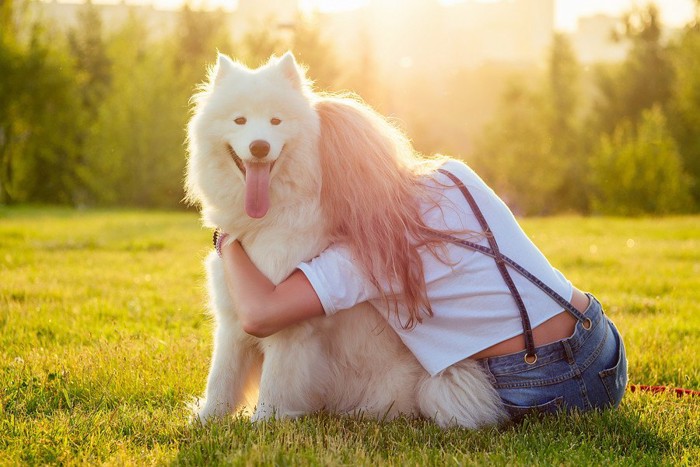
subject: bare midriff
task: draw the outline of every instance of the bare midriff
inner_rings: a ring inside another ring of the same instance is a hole
[[[534,342],[536,347],[568,338],[573,334],[577,320],[570,312],[563,311],[533,329]],[[478,359],[506,355],[516,353],[525,350],[525,337],[521,334],[501,342],[479,352],[469,357],[472,359]],[[574,287],[571,303],[579,312],[584,313],[588,307],[590,298],[579,290]]]

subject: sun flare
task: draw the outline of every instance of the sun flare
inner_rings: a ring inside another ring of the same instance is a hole
[[[572,31],[576,29],[578,18],[601,14],[618,16],[635,7],[643,6],[648,2],[640,0],[590,0],[583,2],[579,0],[551,0],[554,6],[554,26],[556,30]],[[161,9],[179,9],[186,3],[195,8],[210,9],[222,9],[226,11],[233,11],[237,8],[238,0],[126,0],[126,3],[139,4],[149,4]],[[695,7],[693,0],[655,0],[660,9],[664,22],[668,25],[675,27],[685,24],[694,15]],[[328,13],[353,10],[365,6],[376,0],[299,0],[299,8],[303,11],[309,11],[316,10]],[[437,0],[441,5],[452,5],[469,2],[474,3],[501,3],[509,0]],[[95,3],[120,3],[125,0],[96,0]],[[85,0],[58,0],[73,3],[83,2]],[[414,3],[420,0],[410,0]]]

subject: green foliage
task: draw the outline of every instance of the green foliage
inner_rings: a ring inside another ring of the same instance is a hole
[[[671,97],[674,80],[672,64],[667,50],[661,42],[661,25],[658,10],[654,4],[650,4],[645,8],[636,10],[624,16],[622,24],[624,32],[619,39],[629,41],[631,48],[623,64],[600,68],[598,80],[599,97],[594,116],[598,128],[601,132],[610,133],[620,122],[627,120],[635,124],[639,119],[643,111],[659,104],[664,108]]]
[[[293,47],[301,61],[312,66],[311,76],[324,86],[332,86],[339,72],[331,56],[333,51],[321,38],[318,27],[310,21],[299,19],[291,37],[282,32],[273,33],[263,28],[246,36],[239,47],[234,48],[230,43],[225,16],[215,11],[196,11],[185,5],[179,14],[178,24],[171,36],[156,39],[146,25],[132,12],[126,22],[114,33],[105,37],[97,8],[89,2],[80,11],[77,26],[68,31],[65,42],[46,33],[38,22],[32,29],[15,28],[18,12],[11,3],[3,2],[0,16],[2,35],[0,47],[0,160],[0,203],[27,202],[168,207],[177,207],[183,197],[182,178],[185,163],[184,130],[189,114],[189,99],[198,83],[204,80],[207,65],[215,61],[217,49],[256,66],[273,54]],[[30,39],[23,41],[18,38],[28,34]]]
[[[693,207],[690,192],[690,180],[682,166],[682,161],[675,143],[668,129],[665,117],[659,107],[655,106],[650,110],[643,111],[640,123],[636,129],[628,122],[624,122],[614,131],[612,136],[602,135],[600,148],[591,161],[590,174],[594,196],[593,201],[594,210],[601,213],[620,215],[636,215],[645,213],[660,214],[691,211]]]
[[[3,76],[0,80],[0,203],[8,203],[12,200],[10,192],[13,175],[15,152],[15,144],[14,140],[17,136],[15,128],[19,110],[17,95],[21,88],[22,74],[20,65],[23,58],[23,50],[17,39],[17,34],[13,17],[15,13],[12,2],[1,2],[0,7],[0,76]]]
[[[142,20],[132,13],[126,22],[110,39],[105,52],[105,61],[112,64],[109,91],[99,103],[96,118],[87,139],[85,150],[86,168],[83,174],[94,203],[133,206],[177,207],[183,197],[182,183],[185,161],[183,142],[185,138],[184,130],[189,113],[187,104],[196,84],[204,79],[206,64],[216,58],[214,52],[218,49],[224,51],[229,48],[224,31],[225,24],[222,17],[215,12],[192,11],[187,5],[180,12],[176,41],[155,40]]]
[[[175,75],[180,81],[179,85],[190,94],[194,88],[195,84],[203,80],[205,67],[216,59],[215,52],[230,53],[231,46],[226,25],[225,18],[217,11],[208,11],[192,10],[186,2],[179,14],[174,40],[175,48],[168,51],[172,56],[166,57],[165,70],[173,66]],[[162,80],[168,80],[168,76],[158,76]],[[163,42],[167,43],[170,38],[166,37]]]
[[[654,5],[633,11],[622,19],[617,37],[629,44],[629,54],[622,63],[595,66],[595,74],[582,70],[565,35],[554,36],[546,68],[489,62],[473,69],[424,70],[418,65],[395,68],[388,77],[380,74],[369,33],[359,25],[360,50],[355,57],[339,57],[323,31],[320,16],[300,16],[290,24],[279,25],[275,17],[251,26],[233,42],[225,15],[218,11],[200,11],[184,6],[172,31],[152,31],[135,13],[124,23],[106,33],[97,6],[88,1],[79,12],[77,25],[63,34],[59,27],[32,20],[25,12],[31,3],[23,0],[0,3],[0,204],[36,202],[78,205],[111,205],[178,207],[182,195],[181,181],[185,163],[184,130],[189,114],[189,99],[219,50],[254,68],[272,56],[291,49],[319,90],[356,90],[377,109],[404,127],[420,153],[442,152],[467,159],[519,214],[589,213],[595,196],[596,209],[601,209],[601,177],[587,175],[593,154],[626,152],[614,146],[638,137],[642,113],[656,105],[666,118],[663,125],[677,148],[663,151],[680,154],[683,175],[676,202],[642,203],[615,212],[665,212],[700,208],[700,77],[700,22],[691,22],[674,42],[665,44],[658,13]],[[661,186],[650,186],[649,192],[662,192]],[[684,196],[689,183],[693,201]]]
[[[566,36],[557,33],[553,38],[548,65],[548,79],[546,87],[546,102],[547,108],[546,123],[552,142],[552,155],[562,161],[561,172],[561,183],[549,200],[550,211],[558,212],[569,210],[585,213],[588,209],[588,198],[585,184],[580,181],[586,165],[587,155],[581,144],[583,137],[581,128],[582,112],[582,84],[581,67]]]
[[[683,160],[684,167],[694,182],[692,187],[693,195],[696,205],[700,206],[700,136],[698,132],[700,128],[700,20],[686,28],[678,44],[671,49],[676,79],[672,101],[670,105],[669,119],[673,133]]]
[[[78,101],[79,91],[73,79],[72,63],[60,38],[55,37],[46,31],[41,24],[29,22],[30,26],[21,32],[14,26],[15,14],[22,18],[22,2],[3,2],[0,27],[3,31],[0,46],[0,104],[0,203],[15,203],[28,201],[65,204],[73,202],[75,193],[79,186],[78,172],[80,163],[79,127],[85,119]]]
[[[114,66],[111,90],[102,103],[94,127],[87,144],[86,156],[89,160],[89,168],[85,178],[92,183],[90,187],[98,203],[109,204],[159,206],[175,207],[182,198],[181,178],[184,170],[184,155],[182,147],[187,110],[187,94],[174,79],[158,79],[159,76],[168,76],[173,73],[167,48],[149,43],[147,31],[139,19],[132,15],[118,34],[111,40],[108,55]]]
[[[93,119],[101,101],[109,90],[111,78],[111,62],[107,54],[101,17],[97,8],[89,0],[78,14],[78,25],[68,31],[68,42],[71,54],[75,59],[75,74],[81,88],[82,103],[85,109]]]
[[[472,163],[475,168],[515,212],[526,214],[547,214],[567,208],[585,209],[586,202],[580,182],[581,167],[584,163],[578,146],[579,134],[578,125],[579,111],[578,104],[580,68],[568,42],[563,36],[557,35],[554,40],[549,59],[547,81],[542,92],[538,93],[525,89],[522,85],[514,83],[503,96],[501,104],[492,123],[488,126],[479,142]]]
[[[506,202],[515,213],[522,214],[545,214],[550,206],[550,199],[560,186],[563,163],[561,158],[553,154],[552,142],[546,127],[542,124],[545,120],[542,98],[526,90],[514,83],[504,96],[502,106],[496,115],[495,123],[487,127],[474,159],[469,162],[474,168]]]
[[[0,208],[0,465],[88,464],[131,465],[169,464],[190,465],[625,465],[694,465],[700,456],[700,399],[667,397],[645,393],[627,393],[618,411],[526,420],[523,424],[475,431],[441,430],[428,421],[401,419],[387,423],[321,414],[290,421],[274,421],[252,424],[243,417],[232,417],[204,427],[188,425],[186,403],[204,391],[212,346],[211,322],[206,315],[201,259],[211,248],[209,234],[201,229],[195,213]],[[700,389],[700,368],[696,354],[700,343],[700,277],[697,273],[700,219],[696,216],[661,219],[632,219],[557,217],[525,220],[522,225],[555,266],[577,285],[598,295],[623,336],[628,350],[630,382],[636,384],[659,384]]]
[[[630,43],[630,51],[624,63],[597,66],[595,97],[592,105],[582,106],[581,71],[567,39],[555,35],[549,60],[547,80],[530,92],[523,85],[511,89],[503,97],[501,106],[486,129],[471,160],[474,166],[516,212],[526,214],[543,214],[571,209],[584,213],[590,211],[628,215],[688,212],[698,208],[698,182],[700,178],[700,140],[697,129],[700,125],[699,65],[700,43],[697,25],[687,28],[679,43],[666,46],[661,42],[661,27],[657,9],[652,5],[624,16],[619,39]],[[581,112],[586,106],[590,109],[588,115]]]

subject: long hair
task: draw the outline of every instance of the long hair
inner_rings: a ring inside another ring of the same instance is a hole
[[[404,328],[409,329],[422,321],[422,315],[432,316],[432,309],[427,296],[423,265],[418,248],[424,245],[437,257],[436,247],[445,241],[423,222],[420,206],[420,201],[426,193],[425,177],[436,169],[446,158],[439,156],[428,159],[416,154],[407,136],[382,116],[354,97],[321,95],[315,106],[321,121],[320,153],[323,180],[321,192],[321,205],[329,221],[329,235],[332,242],[340,242],[347,246],[366,276],[381,293],[385,302]],[[399,315],[399,302],[406,306],[408,317],[403,321]]]

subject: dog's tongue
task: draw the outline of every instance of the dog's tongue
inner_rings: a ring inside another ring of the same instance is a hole
[[[269,183],[271,163],[250,163],[245,163],[246,172],[245,179],[246,188],[245,193],[245,212],[252,218],[263,218],[269,209]]]

